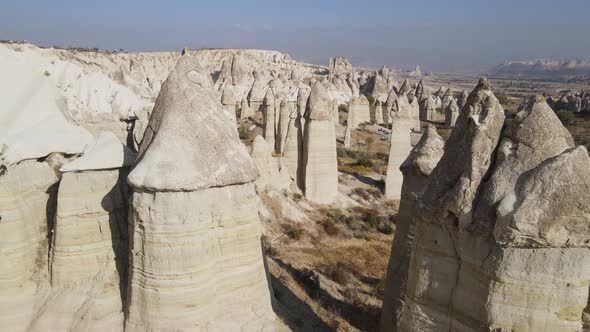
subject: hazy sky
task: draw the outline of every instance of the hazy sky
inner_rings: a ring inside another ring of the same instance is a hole
[[[326,65],[330,56],[346,55],[354,65],[363,66],[385,65],[404,68],[418,64],[426,70],[443,71],[483,71],[507,59],[541,58],[590,58],[590,0],[407,0],[403,1],[357,0],[313,0],[200,1],[178,0],[97,0],[93,1],[77,0],[0,0],[0,39],[25,39],[40,45],[82,46],[135,51],[211,47],[228,47],[273,49],[289,53],[293,58]]]

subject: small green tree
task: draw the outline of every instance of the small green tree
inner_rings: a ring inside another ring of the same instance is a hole
[[[505,95],[501,94],[497,94],[497,98],[500,103],[500,104],[504,105],[508,103],[509,103],[510,99]]]
[[[575,118],[574,114],[570,111],[563,109],[561,110],[560,110],[556,113],[558,117],[564,126],[571,126],[575,124]]]

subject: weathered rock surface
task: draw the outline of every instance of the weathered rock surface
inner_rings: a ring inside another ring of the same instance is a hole
[[[115,169],[64,173],[59,185],[57,200],[57,208],[50,255],[51,291],[49,297],[51,304],[38,311],[33,322],[33,331],[49,328],[57,331],[89,329],[94,331],[107,330],[123,330],[123,308],[127,275],[127,255],[128,251],[127,232],[127,187],[125,181],[128,169]]]
[[[281,170],[280,158],[274,157],[272,156],[273,150],[267,143],[262,136],[257,136],[254,140],[252,147],[252,157],[258,171],[258,176],[256,180],[256,188],[257,192],[263,192],[267,190],[274,190],[279,191],[289,189],[291,181],[288,174],[286,178]]]
[[[496,148],[505,118],[502,107],[490,89],[488,81],[482,80],[471,94],[467,103],[457,120],[456,127],[452,132],[447,142],[447,147],[438,167],[431,174],[429,190],[425,192],[423,200],[425,204],[430,204],[438,210],[451,212],[461,224],[470,223],[474,197],[479,184],[491,165],[493,157],[492,152]]]
[[[396,234],[392,247],[387,273],[381,319],[381,328],[386,331],[393,330],[400,316],[403,303],[401,296],[406,291],[408,271],[415,232],[415,224],[412,217],[416,212],[416,203],[426,184],[429,176],[442,156],[444,149],[444,141],[438,134],[433,126],[428,125],[420,140],[412,150],[409,156],[402,164],[400,169],[403,174],[403,180],[399,213],[396,219]]]
[[[347,58],[342,56],[337,56],[333,58],[330,58],[329,65],[329,71],[330,75],[337,75],[350,73],[353,69],[352,65],[351,64]]]
[[[0,78],[0,98],[3,102],[0,114],[0,122],[2,126],[0,133],[0,146],[5,145],[5,149],[2,153],[2,159],[9,165],[23,160],[41,158],[53,152],[60,152],[72,154],[82,152],[85,146],[92,141],[92,135],[84,128],[77,125],[65,117],[61,105],[59,89],[55,85],[51,77],[43,75],[45,60],[39,54],[34,53],[26,57],[5,47],[0,44],[0,70],[3,74]]]
[[[305,125],[303,147],[304,151],[303,155],[304,179],[304,191],[306,198],[316,203],[327,204],[334,202],[338,192],[338,177],[336,147],[335,129],[331,117],[331,107],[332,103],[328,93],[322,84],[318,82],[314,86],[311,93],[309,101],[309,116]]]
[[[61,172],[66,172],[92,170],[102,170],[113,169],[131,166],[135,159],[135,154],[129,148],[122,144],[116,136],[110,132],[101,132],[92,144],[88,145],[84,151],[81,157],[65,164],[60,169]]]
[[[178,330],[279,330],[283,327],[276,319],[271,307],[271,296],[264,267],[260,241],[260,222],[257,214],[254,183],[256,172],[255,165],[239,140],[235,128],[220,111],[220,106],[215,100],[210,80],[189,55],[184,55],[163,86],[150,121],[151,130],[142,143],[138,164],[129,176],[129,183],[134,189],[130,222],[131,249],[130,258],[130,275],[126,330],[133,331],[173,329]],[[174,145],[181,146],[184,150],[172,149]],[[166,164],[160,158],[174,161]],[[169,151],[158,151],[165,146]]]
[[[303,133],[301,121],[301,117],[297,109],[293,108],[289,116],[289,119],[282,157],[283,163],[286,167],[290,177],[299,188],[304,187],[301,183],[301,175],[302,169],[301,165],[303,149]]]
[[[272,147],[273,151],[274,151],[276,144],[276,122],[275,117],[277,116],[276,111],[276,107],[275,96],[271,89],[268,89],[264,100],[263,112],[264,118],[264,137],[268,144]]]
[[[418,198],[413,220],[415,227],[409,261],[407,284],[396,290],[401,296],[400,309],[394,313],[383,312],[382,330],[457,331],[492,330],[541,331],[578,331],[582,328],[581,317],[588,300],[590,213],[588,204],[590,181],[590,159],[584,147],[572,148],[572,139],[541,97],[532,98],[512,117],[506,120],[500,104],[491,92],[488,82],[481,81],[469,98],[446,145],[442,158],[430,175],[422,194]],[[396,317],[388,321],[387,314]]]
[[[248,183],[254,178],[253,163],[244,145],[233,144],[239,136],[234,124],[222,112],[220,103],[216,100],[209,75],[187,57],[187,60],[180,61],[163,86],[139,150],[138,163],[129,177],[129,183],[138,188],[153,190],[165,188],[169,191],[191,191],[214,186],[223,186],[235,183]],[[233,164],[251,165],[251,167],[228,167]],[[172,163],[169,156],[180,156]],[[218,128],[234,128],[222,131]],[[193,124],[192,128],[186,124]],[[191,112],[187,110],[200,110]]]
[[[349,112],[348,121],[348,127],[353,128],[359,127],[358,126],[363,123],[367,123],[371,122],[370,105],[367,99],[364,95],[358,98],[354,97],[349,101],[348,107],[348,114]]]
[[[411,131],[416,125],[416,117],[418,109],[409,103],[406,94],[401,94],[395,100],[394,112],[391,113],[391,117],[392,128],[390,142],[390,151],[388,163],[387,174],[385,184],[385,197],[391,199],[400,199],[403,180],[403,176],[399,168],[408,156],[411,149],[411,139],[410,135]]]
[[[390,141],[390,150],[386,177],[385,182],[385,197],[389,199],[400,199],[403,179],[403,176],[400,170],[400,166],[408,156],[411,148],[410,132],[414,122],[410,119],[405,117],[394,115],[392,119],[392,125]]]
[[[455,123],[457,119],[459,112],[459,106],[457,105],[457,101],[453,98],[452,98],[445,111],[445,125],[451,127],[455,126]]]
[[[221,101],[223,113],[233,122],[236,123],[236,100],[233,87],[229,85],[223,88],[221,96]]]
[[[277,135],[277,150],[282,156],[283,150],[284,152],[285,141],[287,137],[291,112],[294,104],[288,102],[284,100],[282,100],[279,107],[279,111],[277,115],[279,117],[278,122],[277,131],[276,129]]]
[[[14,166],[2,169],[0,177],[0,232],[4,235],[0,236],[0,325],[10,331],[26,331],[34,317],[37,306],[37,293],[41,291],[47,281],[48,229],[53,222],[52,215],[56,212],[52,209],[57,191],[57,184],[59,179],[52,168],[45,162],[26,161]]]

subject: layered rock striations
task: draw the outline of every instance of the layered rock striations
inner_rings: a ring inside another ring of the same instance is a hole
[[[358,126],[363,123],[367,123],[371,122],[370,105],[368,100],[364,95],[358,98],[354,97],[349,101],[348,107],[348,114],[349,112],[348,121],[348,127],[353,128],[359,127]]]
[[[328,93],[322,84],[319,82],[313,86],[309,100],[309,111],[308,118],[305,125],[303,147],[303,167],[304,191],[306,198],[314,202],[324,204],[334,203],[338,190],[338,178],[335,129],[331,116],[331,108],[332,102]]]
[[[428,125],[420,140],[412,150],[409,156],[402,164],[400,168],[403,175],[403,179],[399,212],[396,218],[396,234],[393,244],[387,272],[387,279],[382,309],[381,324],[382,330],[390,331],[397,324],[403,303],[401,295],[405,292],[407,283],[408,269],[410,262],[410,256],[415,236],[415,224],[413,217],[416,212],[416,204],[418,196],[422,193],[430,175],[440,159],[444,151],[444,141],[438,134],[434,126]]]
[[[590,208],[587,203],[590,178],[588,152],[582,147],[574,148],[572,138],[542,98],[537,96],[526,102],[516,114],[506,120],[501,106],[491,91],[488,81],[481,81],[469,98],[446,145],[444,155],[430,175],[422,194],[418,195],[413,221],[415,226],[406,286],[399,290],[401,303],[397,312],[383,312],[382,330],[459,331],[492,330],[543,331],[577,331],[582,329],[581,318],[588,299],[588,274],[590,270],[588,243],[590,236]],[[388,321],[386,316],[396,317]]]
[[[290,176],[285,167],[281,167],[280,158],[273,157],[273,150],[267,143],[262,136],[256,136],[252,146],[252,158],[258,171],[258,175],[256,181],[256,189],[259,193],[268,190],[272,190],[279,191],[288,189],[291,182]],[[280,172],[282,168],[284,172]]]
[[[55,330],[123,330],[123,309],[127,272],[128,239],[127,234],[127,201],[128,193],[125,181],[129,167],[134,159],[133,153],[119,141],[113,133],[101,133],[90,147],[86,149],[81,157],[65,164],[60,169],[62,176],[59,186],[57,198],[57,208],[53,230],[49,260],[51,291],[49,297],[52,305],[41,307],[31,325],[33,330],[48,328]]]
[[[20,162],[16,167],[0,167],[0,232],[4,235],[0,236],[0,324],[5,328],[15,331],[26,331],[34,317],[38,294],[48,279],[48,271],[47,260],[49,244],[48,239],[48,233],[53,222],[54,207],[59,178],[48,163],[31,160]]]
[[[130,224],[130,277],[127,301],[126,331],[162,330],[281,330],[281,324],[277,322],[271,307],[271,297],[263,261],[260,240],[260,222],[257,214],[254,181],[256,177],[256,168],[245,147],[240,142],[233,124],[223,115],[214,94],[211,79],[190,56],[186,55],[181,58],[163,86],[150,121],[150,126],[141,145],[137,164],[127,179],[133,190]]]

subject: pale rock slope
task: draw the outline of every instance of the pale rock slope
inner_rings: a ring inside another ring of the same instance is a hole
[[[126,331],[165,330],[203,330],[220,331],[243,330],[280,330],[284,327],[277,320],[271,306],[271,295],[264,266],[260,241],[260,221],[257,213],[255,188],[256,168],[245,147],[240,143],[234,125],[221,112],[221,105],[217,102],[210,76],[188,55],[183,55],[162,88],[139,152],[138,163],[127,179],[133,188],[132,209],[130,220],[130,269]]]
[[[64,101],[51,77],[43,75],[50,60],[43,58],[39,53],[26,51],[19,53],[0,45],[0,98],[2,102],[0,114],[0,123],[2,127],[0,134],[0,157],[6,164],[12,164],[24,160],[44,157],[53,152],[61,152],[71,154],[80,153],[92,140],[92,136],[89,131],[69,121],[69,114],[65,112],[63,105]]]

